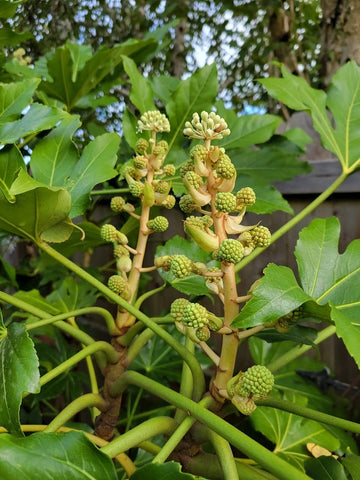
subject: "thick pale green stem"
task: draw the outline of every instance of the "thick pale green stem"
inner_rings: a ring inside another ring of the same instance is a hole
[[[359,434],[360,432],[360,424],[324,413],[320,411],[311,409],[302,405],[279,399],[269,397],[271,398],[256,402],[258,406],[264,406],[279,409],[285,411],[329,425],[353,432]]]
[[[136,322],[126,333],[126,334],[121,336],[117,338],[118,343],[123,346],[128,346],[132,341],[134,337],[142,331],[145,327],[143,323],[141,322]],[[168,316],[160,317],[152,317],[152,321],[158,324],[172,324],[174,323],[174,319],[169,314]]]
[[[98,280],[69,259],[62,255],[46,243],[39,242],[38,246],[46,253],[80,277],[96,288],[108,298],[126,310],[137,318],[149,328],[153,331],[177,352],[187,363],[193,375],[194,383],[193,399],[199,400],[205,390],[205,381],[202,369],[194,355],[190,354],[186,348],[177,341],[167,332],[132,305],[120,297]]]
[[[242,432],[238,430],[233,426],[210,411],[197,404],[197,403],[166,387],[134,371],[127,371],[122,376],[113,386],[111,393],[116,396],[125,390],[128,385],[132,384],[144,389],[170,403],[189,412],[194,417],[227,440],[246,455],[254,460],[281,480],[312,480],[308,476],[285,461],[278,457],[273,453]]]
[[[193,380],[191,372],[189,368],[185,362],[183,362],[181,378],[180,387],[179,393],[189,398],[192,398],[193,384]],[[195,354],[195,344],[189,337],[185,337],[185,346],[191,354]],[[179,424],[183,421],[187,414],[181,409],[177,409],[175,415],[175,419]]]
[[[181,423],[172,434],[160,451],[153,460],[154,463],[162,463],[166,461],[169,456],[179,444],[190,429],[196,421],[196,419],[190,416],[187,416],[186,412],[184,412],[185,418],[181,420]],[[209,396],[204,398],[197,404],[204,408],[208,408],[214,404],[213,398]]]
[[[141,350],[147,343],[150,339],[154,337],[155,333],[151,330],[149,329],[145,329],[131,344],[127,352],[126,359],[127,360],[123,363],[127,365],[125,366],[130,366],[133,361],[134,361],[138,354]]]
[[[95,407],[102,411],[106,409],[107,405],[106,402],[99,394],[86,394],[76,399],[72,402],[59,413],[53,420],[44,430],[44,432],[55,432],[78,413],[86,408]]]
[[[53,316],[53,317],[36,322],[31,323],[27,325],[27,331],[32,330],[50,324],[54,323],[60,320],[64,320],[70,318],[80,316],[80,315],[95,314],[102,316],[106,323],[110,335],[113,335],[117,333],[117,329],[113,318],[109,311],[103,308],[97,307],[90,307],[86,308],[79,309],[61,314]]]
[[[89,194],[93,196],[98,195],[114,195],[122,193],[127,193],[130,191],[129,188],[120,188],[116,189],[110,189],[92,190]]]
[[[273,243],[290,230],[297,224],[326,200],[331,194],[335,192],[338,187],[345,181],[349,174],[350,173],[342,173],[330,186],[313,201],[298,214],[290,220],[279,229],[272,234],[270,244]],[[243,259],[235,266],[235,271],[239,271],[247,265],[265,250],[267,247],[262,248],[257,248],[249,255]]]
[[[110,363],[114,363],[118,360],[118,355],[115,349],[108,343],[104,341],[99,341],[85,347],[80,351],[59,365],[55,367],[47,373],[40,378],[40,385],[42,386],[68,370],[76,365],[88,356],[94,354],[95,352],[102,351],[105,353]]]
[[[267,365],[267,368],[273,372],[275,372],[305,353],[313,347],[310,345],[304,345],[293,348]],[[314,341],[314,344],[319,344],[336,333],[336,328],[334,325],[330,325],[330,326],[319,332],[317,337]]]
[[[113,440],[100,450],[111,457],[113,457],[134,447],[139,445],[141,442],[146,441],[155,436],[161,434],[168,434],[172,433],[178,424],[175,420],[169,417],[161,416],[163,417],[157,417],[150,419],[135,427],[122,435],[119,436]]]
[[[235,460],[230,446],[228,441],[221,436],[212,431],[213,430],[208,429],[208,437],[215,451],[221,466],[223,472],[224,480],[239,480],[239,477]]]

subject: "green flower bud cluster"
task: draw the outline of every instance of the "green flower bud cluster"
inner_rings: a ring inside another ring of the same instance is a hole
[[[158,268],[162,268],[165,272],[170,271],[171,264],[172,260],[172,257],[168,255],[164,256],[155,258],[154,263],[154,265]]]
[[[256,247],[266,247],[270,245],[271,241],[271,234],[268,228],[260,225],[255,227],[251,230],[252,240]]]
[[[149,143],[146,139],[142,138],[141,138],[139,139],[138,139],[135,145],[135,151],[141,153],[145,154],[147,151],[149,147]]]
[[[124,198],[120,196],[116,196],[111,199],[111,201],[110,206],[112,211],[113,211],[117,213],[122,211],[125,206],[126,202]]]
[[[170,313],[174,320],[180,322],[182,318],[185,307],[190,303],[187,299],[183,298],[179,298],[172,302],[170,310]]]
[[[192,266],[193,262],[187,257],[184,255],[173,255],[172,257],[170,270],[173,275],[177,278],[183,278],[190,275],[192,272]]]
[[[193,171],[188,171],[184,176],[184,181],[196,189],[197,189],[203,184],[203,180],[201,176],[195,172]]]
[[[241,242],[237,240],[231,239],[226,239],[222,241],[219,248],[214,254],[214,258],[219,261],[224,261],[228,263],[237,263],[243,258],[244,254],[244,248]]]
[[[216,194],[215,201],[215,207],[218,211],[226,213],[230,213],[236,209],[236,198],[232,193],[228,192],[219,192]]]
[[[264,399],[270,395],[274,384],[274,377],[270,370],[267,367],[259,365],[254,365],[240,375],[238,382],[234,388],[236,394],[246,397],[251,397],[255,401]]]
[[[205,147],[204,145],[199,144],[192,147],[192,149],[190,151],[190,156],[192,160],[201,161],[201,162],[205,162],[208,156],[208,151]]]
[[[148,162],[146,157],[142,155],[136,155],[133,160],[133,164],[136,169],[146,169],[147,167]]]
[[[115,245],[114,248],[113,253],[115,258],[120,258],[124,256],[126,257],[130,257],[130,253],[123,245],[119,244],[120,245]]]
[[[300,307],[278,319],[273,325],[276,330],[280,333],[285,333],[289,331],[293,325],[303,317],[303,313],[304,309],[302,305]]]
[[[170,132],[170,125],[168,120],[166,116],[158,111],[147,111],[141,116],[139,122],[138,120],[138,125],[139,131],[147,130],[155,132]]]
[[[176,201],[175,197],[172,195],[167,195],[166,199],[161,203],[161,207],[162,206],[168,209],[172,209],[175,205]]]
[[[230,135],[230,131],[225,120],[214,112],[209,113],[204,111],[200,113],[200,117],[198,113],[194,113],[191,122],[185,122],[185,128],[183,134],[192,138],[207,140],[211,140],[215,139],[219,140],[226,136]]]
[[[190,214],[191,213],[196,209],[196,204],[194,203],[192,198],[191,195],[185,194],[187,195],[183,195],[180,199],[179,204],[180,209],[186,214]]]
[[[151,230],[155,231],[156,232],[164,232],[168,229],[169,223],[165,216],[158,216],[153,219],[148,221],[147,223],[147,227]]]
[[[176,171],[176,167],[172,164],[168,164],[163,167],[163,173],[167,176],[171,177],[175,175]]]
[[[154,182],[153,180],[153,185],[155,192],[162,194],[166,194],[167,195],[171,187],[170,186],[170,185],[167,181],[163,180],[155,180]]]
[[[141,197],[144,192],[144,185],[142,182],[138,181],[134,181],[129,184],[129,189],[131,194],[136,197]]]
[[[101,228],[100,232],[101,238],[107,242],[119,243],[125,246],[128,242],[127,236],[117,230],[113,225],[109,224],[104,224]]]
[[[221,153],[221,154],[218,160],[215,165],[216,172],[217,176],[218,176],[224,179],[232,179],[236,174],[236,170],[234,166],[229,157],[225,153]]]
[[[125,280],[122,276],[118,275],[112,275],[108,280],[108,286],[111,290],[125,299],[128,299],[130,294],[127,280]]]
[[[245,206],[250,206],[254,204],[256,200],[256,196],[254,190],[250,187],[242,187],[236,194],[236,199],[237,205],[239,209],[244,207]]]
[[[182,165],[180,169],[180,174],[183,179],[186,174],[186,173],[190,171],[194,172],[195,170],[194,163],[190,160],[189,160]]]

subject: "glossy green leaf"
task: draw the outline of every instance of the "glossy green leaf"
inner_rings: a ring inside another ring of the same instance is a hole
[[[348,478],[345,472],[344,468],[341,463],[331,456],[321,456],[318,458],[314,458],[308,459],[305,463],[305,470],[308,475],[314,480],[347,480]]]
[[[165,104],[169,101],[173,93],[179,85],[179,83],[182,81],[176,77],[171,77],[163,75],[159,75],[150,79],[152,87],[154,94],[154,96],[160,100]]]
[[[186,473],[181,473],[181,465],[176,462],[168,462],[163,464],[149,464],[137,469],[131,476],[131,480],[173,480],[206,480],[202,477],[196,476]]]
[[[84,282],[77,281],[72,277],[66,277],[57,288],[45,299],[61,312],[67,312],[86,307],[90,307],[95,304],[98,294],[97,290],[90,285]]]
[[[75,165],[67,181],[66,186],[71,194],[72,199],[71,218],[82,214],[90,203],[89,194],[94,186],[117,175],[117,171],[113,168],[116,164],[120,138],[116,133],[108,133],[99,136],[85,147],[79,160]]]
[[[291,74],[282,66],[283,79],[264,79],[260,81],[268,90],[269,94],[295,110],[307,110],[312,116],[314,127],[320,135],[325,148],[335,154],[339,159],[344,171],[348,172],[357,165],[359,165],[360,151],[360,141],[357,133],[360,126],[359,104],[360,96],[359,86],[360,78],[360,67],[352,60],[346,63],[334,76],[327,95],[322,91],[311,88],[304,79]],[[335,128],[332,127],[327,111],[329,107],[335,123]]]
[[[6,262],[4,258],[0,257],[0,288],[14,287],[18,287],[18,285],[16,281],[16,270],[13,266]]]
[[[0,421],[0,425],[6,428],[9,432],[17,435],[21,435],[19,412],[22,399],[23,392],[35,393],[40,390],[38,364],[38,360],[33,343],[26,332],[24,324],[13,322],[6,329],[0,312]]]
[[[18,6],[26,0],[0,0],[0,18],[5,18],[5,19],[13,17],[15,13]]]
[[[116,480],[117,476],[112,460],[87,439],[83,433],[77,432],[69,432],[65,433],[37,433],[25,438],[16,438],[6,434],[0,435],[0,477],[7,480],[29,479],[42,478],[56,478],[56,480]]]
[[[73,254],[78,251],[86,251],[92,249],[97,246],[102,245],[105,243],[100,234],[100,228],[94,224],[89,222],[82,222],[76,225],[82,229],[80,231],[78,228],[74,229],[69,239],[61,244],[56,245],[56,249],[64,255],[69,257]],[[83,231],[85,235],[85,238],[83,238]]]
[[[267,323],[275,320],[291,312],[310,298],[299,286],[293,272],[287,267],[270,264],[264,269],[264,276],[259,284],[255,289],[252,299],[245,305],[240,313],[233,321],[232,326],[235,327],[245,328]]]
[[[227,151],[240,148],[248,147],[266,142],[274,134],[276,129],[281,122],[281,118],[276,116],[267,114],[265,115],[253,114],[255,115],[244,115],[233,119],[233,121],[228,122],[228,126],[231,132],[230,136],[224,138],[221,143],[221,147],[225,148]]]
[[[71,78],[72,82],[76,82],[77,77],[79,72],[83,69],[86,63],[92,56],[92,50],[90,45],[84,45],[74,42],[66,41],[66,47],[69,51],[72,62],[72,76]]]
[[[14,121],[8,121],[3,124],[0,118],[0,142],[6,144],[14,143],[21,138],[30,134],[34,134],[44,130],[52,128],[58,121],[62,119],[64,112],[59,109],[42,105],[37,103],[33,103],[25,114],[21,119]]]
[[[166,138],[169,144],[170,150],[168,157],[168,161],[178,164],[185,159],[182,147],[184,142],[183,131],[185,122],[191,120],[193,112],[200,112],[203,110],[210,110],[214,103],[218,87],[216,66],[214,64],[206,66],[199,70],[189,78],[181,82],[173,94],[170,101],[166,104],[166,111],[170,122],[171,128],[170,134]]]
[[[78,116],[67,115],[62,118],[61,123],[36,145],[33,151],[30,164],[33,177],[40,182],[50,186],[57,186],[62,187],[66,183],[66,179],[69,177],[77,162],[79,157],[77,149],[72,140],[72,136],[81,125],[81,123]]]
[[[214,263],[210,255],[202,250],[196,243],[185,239],[177,235],[166,242],[165,245],[157,247],[156,252],[156,257],[168,255],[184,254],[191,260],[208,264],[211,262]],[[159,275],[174,288],[179,291],[188,295],[197,295],[195,296],[209,295],[209,291],[202,276],[192,274],[184,278],[175,278],[171,272],[166,272],[159,268]]]
[[[352,480],[357,480],[360,476],[360,456],[347,452],[346,456],[341,458],[341,463],[345,466],[346,470],[350,473]]]
[[[257,334],[258,337],[270,343],[282,341],[288,341],[295,342],[301,344],[310,345],[314,346],[314,341],[317,337],[318,331],[313,328],[300,325],[295,325],[290,328],[288,332],[279,332],[275,329],[267,328]]]
[[[354,340],[360,337],[360,325],[359,321],[360,309],[359,293],[360,287],[360,240],[355,240],[349,244],[344,253],[339,254],[338,247],[340,232],[340,225],[337,218],[333,217],[326,219],[314,219],[309,226],[301,231],[296,248],[296,256],[299,268],[299,274],[304,290],[311,295],[318,304],[322,305],[331,304],[331,316],[337,327],[337,333],[343,340],[349,352],[360,367],[360,356],[358,345]]]
[[[306,448],[306,443],[315,443],[331,451],[336,450],[339,446],[339,442],[337,438],[326,430],[325,427],[317,422],[286,412],[268,407],[257,407],[255,411],[250,415],[250,420],[256,430],[260,432],[273,443],[277,455],[300,469],[304,469],[304,461],[309,458],[309,454]],[[287,399],[302,405],[306,405],[306,398],[298,396],[289,395]]]
[[[19,82],[6,84],[0,84],[0,125],[2,126],[4,122],[13,120],[19,116],[23,110],[31,101],[33,94],[41,79],[30,79]]]
[[[52,315],[56,315],[60,313],[60,310],[49,303],[45,298],[41,296],[38,290],[32,289],[34,290],[24,291],[18,290],[13,296],[23,301]]]
[[[147,111],[152,110],[156,110],[153,100],[154,95],[152,89],[150,82],[144,76],[140,74],[134,61],[127,57],[123,56],[123,63],[124,69],[128,76],[131,83],[130,100],[138,109],[141,115]]]
[[[24,170],[20,169],[19,174],[9,190],[10,194],[16,197],[16,202],[10,204],[1,191],[0,194],[0,229],[19,236],[22,238],[28,238],[35,242],[42,240],[53,242],[60,242],[66,240],[70,235],[73,228],[68,215],[71,207],[71,199],[69,193],[64,190],[53,187],[47,187],[36,181],[26,174]]]
[[[53,81],[43,81],[39,88],[46,93],[50,97],[58,99],[66,105],[68,111],[74,108],[78,101],[84,96],[95,89],[105,77],[111,73],[122,61],[122,55],[130,56],[144,49],[154,45],[154,40],[150,39],[148,40],[130,41],[112,48],[102,47],[85,62],[86,57],[82,56],[80,65],[73,47],[68,44],[57,48],[53,56],[48,62],[48,72]],[[76,81],[72,80],[76,77]]]
[[[0,152],[0,189],[7,200],[7,201],[11,203],[15,202],[15,196],[10,193],[10,188],[16,177],[20,169],[25,169],[25,164],[22,156],[19,150],[14,144],[10,146],[5,146]]]

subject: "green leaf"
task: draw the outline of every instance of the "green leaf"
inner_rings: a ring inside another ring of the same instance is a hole
[[[2,26],[0,30],[0,45],[3,46],[10,46],[15,47],[23,42],[32,38],[33,38],[33,36],[31,32],[16,32],[14,31],[10,28]],[[0,11],[0,16],[1,14],[1,10]],[[0,8],[1,9],[1,5]]]
[[[342,464],[345,465],[347,471],[351,474],[352,480],[357,480],[360,476],[360,457],[347,452],[346,456],[341,459]]]
[[[14,16],[17,8],[22,3],[27,0],[0,0],[0,18],[8,19]]]
[[[71,78],[72,82],[76,82],[77,76],[79,71],[83,69],[86,63],[92,56],[92,50],[90,45],[82,45],[76,42],[67,41],[66,46],[69,51],[72,62],[72,76]]]
[[[2,123],[2,119],[0,119],[0,142],[7,144],[16,142],[17,140],[30,134],[34,134],[51,128],[64,116],[64,112],[58,108],[48,107],[34,102],[22,118],[16,121]]]
[[[317,337],[318,331],[313,328],[299,325],[295,325],[287,332],[279,332],[275,329],[268,328],[262,331],[257,334],[258,337],[270,343],[282,341],[291,341],[300,344],[310,345],[314,346],[314,341]]]
[[[100,245],[102,245],[105,243],[100,234],[100,228],[92,223],[88,222],[82,222],[76,225],[82,229],[80,231],[78,228],[74,229],[69,239],[61,244],[56,245],[56,249],[65,256],[69,257],[76,252],[81,251],[86,251]],[[83,238],[82,230],[85,234],[85,238]]]
[[[33,343],[26,331],[24,324],[14,322],[6,328],[3,322],[1,311],[0,314],[0,421],[0,425],[6,428],[9,432],[17,435],[21,435],[19,413],[23,392],[35,393],[40,390],[39,377],[38,360]]]
[[[39,84],[40,79],[31,79],[20,82],[5,84],[0,84],[0,126],[6,121],[10,121],[18,117],[26,106],[30,103],[35,90]]]
[[[168,462],[164,464],[149,464],[137,469],[131,476],[131,480],[173,480],[206,480],[201,477],[192,475],[187,473],[182,473],[180,464],[176,462]]]
[[[112,48],[102,47],[85,62],[86,56],[82,56],[80,66],[72,44],[66,44],[56,49],[52,58],[48,60],[48,72],[53,81],[46,80],[41,83],[39,88],[49,96],[57,99],[64,103],[67,107],[67,111],[71,111],[80,99],[96,88],[104,78],[112,72],[122,61],[122,55],[130,56],[142,50],[154,45],[154,39],[147,40],[130,41]],[[76,77],[76,81],[72,80]]]
[[[176,77],[171,77],[163,75],[159,75],[150,79],[152,87],[154,94],[154,96],[160,100],[165,104],[167,104],[171,97],[173,93],[177,88],[180,84],[181,80]]]
[[[66,433],[37,433],[25,438],[15,438],[7,434],[0,435],[0,476],[5,480],[16,480],[20,478],[55,478],[59,480],[116,480],[117,476],[111,459],[90,442],[82,432],[68,432]]]
[[[76,147],[72,140],[73,133],[82,125],[78,116],[67,115],[62,118],[61,123],[36,145],[31,156],[31,170],[34,178],[40,182],[50,186],[57,186],[62,187],[66,183],[66,179],[70,176],[78,160],[79,155]]]
[[[213,64],[200,69],[188,79],[181,82],[173,94],[170,101],[166,104],[166,111],[170,122],[171,128],[170,135],[167,139],[170,150],[167,158],[171,162],[178,164],[183,160],[177,156],[178,150],[182,150],[184,140],[183,133],[185,122],[191,120],[193,112],[200,112],[203,110],[210,110],[214,103],[218,87],[216,66]]]
[[[52,315],[56,315],[61,313],[59,309],[50,304],[46,299],[41,296],[38,290],[33,289],[29,291],[17,291],[13,296],[17,298],[32,305],[33,306],[38,308]]]
[[[73,227],[68,216],[71,206],[71,199],[69,193],[62,189],[53,187],[49,188],[34,180],[24,172],[21,168],[19,174],[9,190],[10,194],[16,197],[16,203],[9,203],[1,191],[0,194],[0,229],[19,236],[22,238],[28,238],[35,242],[42,240],[53,242],[60,242],[66,240],[70,235]]]
[[[332,217],[327,219],[316,219],[300,232],[299,238],[296,248],[296,257],[299,268],[299,274],[304,290],[320,305],[330,304],[331,308],[331,316],[337,327],[337,333],[343,340],[349,352],[360,367],[360,355],[358,347],[353,339],[360,338],[359,320],[360,310],[360,303],[358,293],[360,289],[360,240],[358,239],[350,243],[343,254],[339,254],[338,247],[340,232],[340,225],[337,218]]]
[[[22,156],[19,150],[14,144],[10,146],[5,146],[0,152],[0,189],[8,202],[13,203],[15,199],[14,195],[10,194],[10,188],[16,177],[20,169],[25,169],[25,164]]]
[[[166,242],[165,245],[157,247],[156,252],[156,257],[161,256],[181,254],[185,253],[188,258],[194,261],[201,262],[207,264],[214,263],[214,262],[209,254],[205,252],[194,242],[189,241],[177,235]],[[171,272],[166,272],[159,268],[159,273],[163,280],[171,284],[172,287],[179,291],[188,295],[197,295],[195,296],[209,295],[209,291],[202,276],[192,274],[184,278],[175,278]]]
[[[330,456],[321,456],[318,458],[314,458],[308,459],[305,463],[305,470],[308,475],[310,475],[313,480],[347,480],[347,476],[343,467],[336,459]]]
[[[339,442],[337,438],[326,430],[322,425],[317,422],[286,412],[268,407],[257,407],[255,411],[250,415],[250,420],[256,430],[260,432],[273,443],[277,455],[300,469],[304,469],[303,463],[309,456],[306,447],[306,443],[315,443],[331,451],[336,450],[339,446]],[[306,405],[306,398],[298,396],[289,395],[287,399],[302,405]]]
[[[120,137],[115,133],[108,133],[99,136],[85,147],[79,160],[74,167],[68,179],[67,186],[72,198],[71,218],[82,214],[90,203],[89,194],[94,186],[115,176],[118,172],[113,168],[116,164],[118,147],[119,149]]]
[[[45,299],[61,312],[67,312],[86,307],[90,307],[95,304],[98,294],[97,290],[93,287],[86,283],[77,281],[72,277],[66,277],[49,296]]]
[[[282,66],[283,79],[264,79],[260,81],[268,90],[269,94],[295,110],[306,110],[311,114],[315,130],[320,134],[324,147],[335,154],[338,158],[344,171],[348,173],[359,164],[360,152],[360,141],[357,134],[360,124],[359,106],[360,94],[359,84],[360,80],[360,67],[353,60],[340,68],[333,78],[327,95],[322,91],[311,88],[304,79],[291,74]],[[327,107],[329,108],[335,123],[335,130],[332,126],[327,111]]]
[[[265,143],[274,134],[276,129],[281,122],[281,118],[276,116],[267,114],[265,115],[253,114],[255,115],[243,115],[227,123],[231,132],[231,135],[227,137],[221,142],[221,146],[227,150],[249,147],[258,144]],[[227,120],[226,115],[224,120]]]
[[[150,82],[142,75],[140,74],[134,61],[127,57],[123,56],[123,65],[125,71],[129,77],[131,83],[130,100],[138,109],[140,112],[142,114],[150,110],[156,110],[153,100],[154,95],[152,89]]]
[[[309,296],[300,288],[292,271],[287,267],[270,264],[264,269],[264,276],[258,286],[255,288],[253,296],[246,304],[240,313],[233,321],[232,326],[235,327],[245,328],[267,323],[275,320],[289,313],[309,299]]]

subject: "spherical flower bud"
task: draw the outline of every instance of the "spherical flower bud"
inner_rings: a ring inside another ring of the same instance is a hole
[[[170,269],[173,275],[177,278],[183,278],[191,274],[192,266],[192,261],[189,259],[184,255],[173,255],[172,258],[171,265]]]
[[[171,177],[175,175],[176,171],[176,167],[172,164],[168,164],[163,167],[163,171],[165,175]]]
[[[208,312],[206,308],[201,305],[197,303],[189,303],[184,309],[182,319],[181,321],[187,326],[197,328],[201,328],[207,325],[208,321]]]
[[[124,245],[128,244],[128,239],[126,235],[121,232],[117,231],[117,234],[116,241],[122,245]]]
[[[185,174],[184,178],[185,182],[187,182],[196,189],[198,189],[203,183],[202,177],[193,171],[189,171]]]
[[[204,145],[198,144],[200,145],[195,145],[190,151],[190,157],[194,160],[205,162],[207,158],[208,154],[208,150],[206,149]]]
[[[232,193],[228,192],[219,192],[216,194],[215,201],[215,206],[218,211],[226,213],[230,213],[236,209],[236,198]]]
[[[102,239],[106,241],[107,242],[113,242],[117,241],[118,232],[116,228],[113,225],[109,224],[104,224],[101,228],[100,234]]]
[[[242,244],[238,241],[233,239],[224,239],[216,253],[216,259],[220,261],[225,261],[229,263],[236,263],[240,261],[243,257],[244,252],[244,248]]]
[[[186,173],[190,171],[194,171],[195,168],[193,162],[191,161],[187,161],[181,166],[180,170],[180,174],[182,178],[186,175]]]
[[[167,141],[163,140],[162,140],[158,142],[155,148],[157,147],[161,149],[163,153],[164,152],[167,153],[169,149],[169,146]]]
[[[266,247],[270,245],[271,241],[271,234],[268,228],[260,225],[255,227],[251,230],[251,233],[254,244],[258,247]]]
[[[147,162],[148,164],[146,157],[145,157],[141,155],[137,155],[133,160],[134,167],[138,169],[145,169],[147,166]]]
[[[124,272],[128,272],[131,270],[132,266],[132,261],[129,256],[124,256],[119,257],[116,262],[116,267],[118,271]]]
[[[223,156],[219,158],[218,162],[216,164],[216,171],[218,176],[225,179],[229,179],[233,178],[236,173],[236,170],[230,159],[227,155],[223,155]]]
[[[172,209],[175,205],[176,201],[175,197],[172,195],[168,195],[165,200],[161,205],[166,208],[168,209]]]
[[[111,201],[110,206],[112,211],[116,212],[117,213],[122,211],[126,203],[125,199],[123,197],[119,196],[116,196],[111,199]]]
[[[125,256],[125,257],[129,257],[130,255],[129,251],[124,246],[120,244],[121,245],[116,245],[115,244],[113,253],[115,258],[119,258]]]
[[[291,326],[290,324],[290,320],[285,317],[281,317],[275,322],[274,327],[278,333],[286,333],[290,330]]]
[[[198,340],[205,342],[209,340],[210,336],[210,331],[208,327],[206,326],[201,327],[197,328],[195,333]]]
[[[138,127],[140,131],[147,130],[157,132],[170,132],[170,125],[168,120],[166,116],[158,111],[146,111],[140,118],[138,122]]]
[[[239,208],[241,208],[244,206],[250,206],[254,204],[256,200],[256,196],[254,190],[250,187],[243,187],[237,192],[236,196],[236,200]]]
[[[146,139],[142,138],[141,138],[137,140],[135,147],[135,151],[141,153],[146,153],[146,152],[149,147],[149,143]]]
[[[190,214],[191,213],[196,209],[196,205],[193,201],[191,195],[186,194],[188,195],[184,195],[180,198],[179,205],[180,209],[186,214]]]
[[[175,321],[181,321],[185,307],[190,303],[187,299],[183,298],[178,298],[171,304],[170,311],[171,316],[173,317]]]
[[[118,275],[112,275],[108,280],[108,287],[114,292],[120,295],[128,288],[128,284],[127,282],[122,276]]]
[[[168,220],[163,216],[158,216],[153,219],[148,221],[147,223],[147,227],[151,230],[155,231],[156,232],[164,232],[168,229],[169,224]]]
[[[155,181],[154,180],[153,185],[155,189],[155,192],[162,194],[166,194],[169,192],[170,188],[170,184],[164,180],[159,180],[161,181]]]
[[[135,182],[130,183],[129,188],[131,194],[136,197],[140,197],[143,194],[144,190],[144,185],[143,183],[138,181],[133,181]]]
[[[254,365],[248,369],[240,376],[239,381],[235,388],[236,394],[245,397],[251,397],[255,401],[264,399],[269,396],[272,390],[274,383],[274,377],[270,370],[267,367],[259,365]]]

